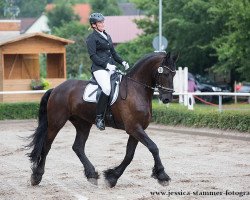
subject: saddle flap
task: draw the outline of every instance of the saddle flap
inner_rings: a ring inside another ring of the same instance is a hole
[[[101,89],[94,78],[92,77],[89,81],[89,82],[84,91],[83,98],[83,100],[88,102],[97,103],[98,98],[100,93],[101,93]],[[109,105],[112,105],[117,99],[119,92],[119,87],[122,77],[122,75],[118,73],[115,73],[111,75],[111,92],[110,96]]]

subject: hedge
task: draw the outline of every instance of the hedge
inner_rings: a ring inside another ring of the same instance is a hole
[[[185,109],[181,109],[162,107],[153,107],[153,121],[157,123],[168,125],[179,125],[191,127],[204,127],[221,129],[226,130],[235,130],[243,132],[250,132],[250,114],[246,112],[225,111],[221,112],[215,111],[204,112],[198,111],[192,111]]]
[[[0,103],[0,120],[13,119],[33,119],[37,118],[37,116],[39,108],[39,103]]]
[[[221,114],[217,111],[204,111],[199,110],[191,111],[183,107],[177,108],[162,106],[157,106],[153,105],[153,114],[152,121],[158,123],[168,125],[179,125],[191,127],[202,127],[215,128],[227,130],[237,130],[243,132],[250,132],[250,116],[249,112],[223,111]],[[2,103],[0,106],[0,120],[11,119],[36,119],[39,107],[39,103]]]

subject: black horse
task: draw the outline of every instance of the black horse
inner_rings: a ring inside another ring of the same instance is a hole
[[[110,187],[114,187],[118,179],[132,160],[138,141],[145,145],[152,154],[155,162],[152,175],[160,184],[165,185],[169,183],[170,177],[166,174],[159,155],[159,151],[157,146],[148,136],[145,131],[150,122],[152,114],[152,99],[155,87],[159,92],[159,98],[165,103],[172,101],[173,85],[173,78],[175,74],[175,63],[178,56],[173,56],[168,53],[160,52],[162,53],[152,53],[139,60],[128,74],[123,77],[120,86],[120,93],[117,100],[111,107],[115,123],[106,122],[106,126],[112,126],[113,128],[122,129],[129,135],[126,152],[124,159],[119,166],[105,171],[104,175]],[[38,185],[42,179],[44,172],[46,157],[57,134],[69,119],[76,129],[76,137],[72,147],[82,163],[84,167],[86,177],[91,183],[96,184],[99,176],[94,167],[85,154],[85,144],[88,138],[90,130],[95,121],[95,116],[96,104],[83,101],[82,96],[84,89],[89,81],[75,80],[68,80],[55,88],[48,90],[41,99],[39,113],[38,126],[34,134],[30,136],[32,140],[28,146],[32,148],[32,152],[28,154],[32,163],[31,185]]]

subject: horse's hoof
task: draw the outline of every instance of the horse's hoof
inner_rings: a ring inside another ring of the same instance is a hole
[[[33,186],[37,185],[41,182],[42,178],[42,174],[32,174],[31,177],[31,185]]]
[[[168,186],[169,186],[170,182],[171,181],[158,181],[159,184],[165,187]]]
[[[117,181],[111,180],[109,179],[105,179],[105,184],[106,182],[107,187],[112,188],[116,185]]]
[[[98,179],[94,178],[90,178],[88,179],[87,179],[90,183],[97,186],[98,184]]]
[[[156,168],[153,168],[153,172],[151,176],[156,179],[157,179],[159,184],[163,186],[168,186],[171,180],[171,178],[166,174],[164,170],[160,172],[158,172],[154,169]]]
[[[107,169],[109,170],[104,171],[105,182],[108,187],[113,188],[116,184],[118,179],[115,173],[115,170],[111,169]]]

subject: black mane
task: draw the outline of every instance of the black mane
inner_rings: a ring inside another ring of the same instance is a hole
[[[143,65],[144,65],[144,63],[149,61],[151,59],[157,57],[155,56],[160,56],[162,58],[167,55],[166,54],[165,52],[154,52],[152,53],[146,54],[146,55],[138,60],[131,69],[129,73],[128,74],[134,73],[135,71]]]

